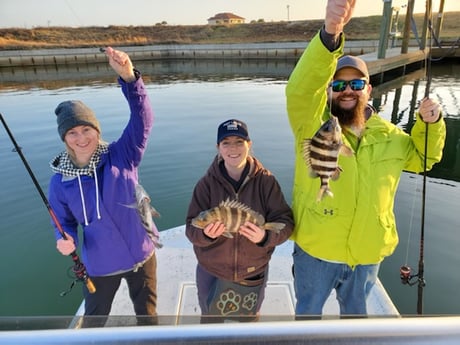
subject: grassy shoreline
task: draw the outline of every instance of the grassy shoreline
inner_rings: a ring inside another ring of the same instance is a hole
[[[39,27],[31,29],[12,28],[0,29],[0,50],[16,50],[66,48],[77,48],[107,46],[138,46],[159,44],[240,43],[281,42],[309,41],[323,24],[323,20],[309,20],[305,21],[257,23],[223,26],[197,25],[174,25],[131,26],[85,27]],[[347,40],[379,39],[382,16],[354,17],[347,26],[345,32]],[[440,38],[449,41],[457,39],[460,31],[460,12],[446,12],[444,15]],[[414,14],[418,34],[421,35],[424,16],[423,14]],[[402,31],[405,18],[401,16],[399,20],[399,27]]]

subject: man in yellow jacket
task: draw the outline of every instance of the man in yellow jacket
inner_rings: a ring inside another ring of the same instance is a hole
[[[424,168],[425,133],[428,128],[426,165],[428,169],[441,159],[446,134],[439,104],[430,98],[423,99],[417,113],[417,118],[410,135],[378,115],[373,107],[368,104],[372,88],[369,82],[369,74],[365,62],[357,57],[343,56],[344,37],[343,29],[351,17],[356,0],[328,0],[325,24],[309,44],[292,73],[286,88],[288,116],[295,139],[295,171],[292,208],[295,220],[295,228],[291,238],[294,242],[294,283],[297,302],[295,311],[298,318],[314,315],[321,315],[323,306],[331,291],[335,288],[342,315],[367,315],[366,299],[377,278],[380,261],[392,254],[398,242],[398,238],[393,209],[395,195],[402,171],[422,172]],[[351,156],[339,155],[338,164],[342,170],[339,179],[328,182],[334,197],[327,195],[317,201],[320,179],[311,177],[304,156],[304,140],[313,137],[323,123],[329,119],[331,113],[337,117],[342,128],[341,141],[354,152]]]

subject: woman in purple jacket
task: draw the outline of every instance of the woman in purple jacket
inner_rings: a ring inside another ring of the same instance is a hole
[[[108,47],[106,53],[110,65],[119,76],[118,81],[130,108],[130,118],[120,138],[109,145],[102,141],[100,126],[92,110],[82,102],[71,100],[60,103],[55,110],[57,118],[58,132],[65,145],[65,150],[52,160],[50,164],[54,174],[51,179],[49,187],[49,202],[68,238],[64,239],[56,229],[57,249],[65,256],[73,252],[78,244],[78,227],[83,228],[82,260],[96,288],[95,293],[90,293],[84,285],[85,315],[108,315],[116,292],[119,287],[122,278],[126,279],[136,315],[150,315],[138,319],[138,324],[151,324],[156,322],[156,304],[157,300],[155,244],[143,226],[137,209],[131,205],[136,205],[135,190],[138,183],[138,167],[144,154],[153,122],[153,113],[149,99],[139,72],[133,68],[132,62],[127,54]],[[107,318],[86,318],[85,327],[103,326]]]

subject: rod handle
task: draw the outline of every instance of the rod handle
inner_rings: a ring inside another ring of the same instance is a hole
[[[96,288],[94,284],[90,278],[88,276],[85,280],[85,283],[87,288],[89,292],[90,293],[92,294],[96,292]]]

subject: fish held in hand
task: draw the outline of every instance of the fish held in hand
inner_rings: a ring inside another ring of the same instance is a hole
[[[128,206],[131,207],[136,208],[140,217],[142,224],[146,230],[147,233],[154,243],[157,248],[161,248],[163,246],[160,242],[159,237],[159,233],[153,221],[152,217],[158,218],[160,215],[158,211],[151,205],[151,198],[145,190],[142,185],[138,184],[135,187],[135,192],[136,204]]]
[[[310,176],[314,178],[319,177],[321,181],[321,185],[317,197],[317,201],[321,201],[325,195],[334,196],[330,189],[329,181],[338,179],[342,170],[338,164],[339,153],[345,156],[352,156],[354,153],[352,149],[344,145],[342,138],[342,131],[337,117],[331,115],[330,119],[324,123],[311,139],[305,139],[303,142],[303,157],[310,172]]]
[[[278,233],[285,227],[285,223],[268,222],[267,224],[263,216],[246,205],[236,200],[231,200],[227,199],[226,201],[222,201],[219,206],[203,211],[196,217],[192,219],[191,224],[200,229],[204,229],[207,225],[219,221],[223,223],[226,229],[222,236],[229,238],[233,238],[233,234],[237,233],[242,225],[247,221],[256,225],[265,230],[270,230]]]

